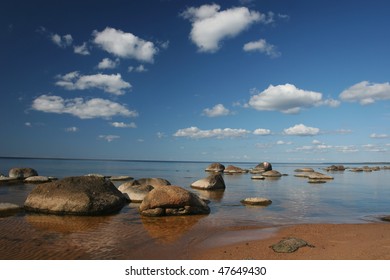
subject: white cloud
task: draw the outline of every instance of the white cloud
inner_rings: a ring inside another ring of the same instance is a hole
[[[209,130],[202,130],[196,127],[190,127],[188,128],[180,129],[172,136],[179,137],[183,137],[199,139],[202,138],[216,138],[220,139],[227,138],[231,138],[242,137],[250,133],[250,131],[243,129],[234,129],[230,128],[220,129],[220,128]]]
[[[301,136],[311,136],[318,135],[321,129],[317,128],[305,126],[304,124],[298,124],[294,126],[286,129],[284,129],[284,134],[288,135]]]
[[[197,8],[195,7],[190,7],[180,14],[184,18],[190,20],[192,23],[192,29],[190,35],[191,40],[197,45],[199,51],[204,52],[216,52],[220,47],[220,42],[225,39],[234,37],[246,29],[255,22],[259,22],[268,23],[269,20],[266,15],[260,13],[255,11],[251,11],[245,7],[237,7],[221,11],[220,5],[214,4],[209,5],[203,5]]]
[[[132,71],[140,73],[147,72],[148,70],[145,66],[141,64],[142,65],[136,66],[138,67],[129,66],[128,68],[128,72],[134,72]]]
[[[119,122],[111,122],[110,125],[117,128],[135,128],[137,127],[135,123],[133,122],[129,123]]]
[[[90,55],[90,53],[88,49],[87,43],[85,41],[82,45],[78,46],[74,46],[74,53],[82,55]]]
[[[152,42],[146,41],[136,36],[131,33],[126,33],[121,30],[119,30],[110,27],[106,27],[103,31],[99,32],[95,30],[93,33],[94,38],[93,42],[104,50],[112,54],[122,58],[130,58],[146,62],[153,62],[155,56],[158,52],[158,50]]]
[[[65,128],[65,131],[68,132],[77,132],[79,129],[76,127],[75,126],[71,127]]]
[[[120,136],[114,135],[99,135],[99,139],[102,139],[108,142],[111,142],[115,140],[120,138]]]
[[[262,128],[259,128],[255,130],[254,129],[253,134],[258,135],[269,135],[271,134],[271,130]]]
[[[74,71],[64,75],[57,75],[58,80],[56,83],[56,85],[63,87],[68,90],[84,90],[93,88],[97,88],[109,93],[116,95],[121,95],[125,94],[125,90],[130,90],[131,88],[130,83],[124,81],[119,73],[117,74],[105,75],[107,74],[84,75],[80,75],[78,71]]]
[[[278,145],[290,145],[293,143],[289,141],[290,142],[286,142],[282,140],[280,140],[275,143]]]
[[[31,122],[25,122],[25,126],[29,127],[33,127],[32,126]]]
[[[127,117],[134,117],[138,116],[138,112],[128,110],[125,106],[111,101],[99,98],[95,98],[87,100],[82,99],[84,98],[64,99],[60,96],[46,95],[41,95],[34,100],[32,105],[32,109],[43,112],[50,113],[64,114],[64,113],[73,115],[82,119],[103,118],[110,118],[119,115]]]
[[[119,59],[113,60],[112,60],[109,58],[105,58],[100,62],[99,63],[97,67],[99,69],[112,69],[116,68],[119,64]]]
[[[51,37],[52,42],[58,46],[62,48],[65,48],[72,45],[73,41],[73,39],[71,35],[69,34],[67,34],[63,36],[61,36],[57,34],[52,34]]]
[[[367,81],[363,81],[356,84],[345,90],[340,94],[340,98],[345,101],[358,102],[363,105],[371,104],[379,100],[390,100],[390,83],[385,83],[379,84],[371,83]]]
[[[156,134],[159,139],[161,139],[165,137],[165,133],[161,132],[157,132]]]
[[[372,133],[370,136],[370,138],[380,139],[389,138],[390,136],[386,134],[382,134]]]
[[[218,104],[211,108],[212,109],[208,108],[204,109],[202,115],[204,115],[210,117],[214,117],[225,116],[230,114],[230,111],[221,104]]]
[[[264,39],[259,39],[261,40],[249,42],[244,45],[243,50],[247,52],[253,51],[257,51],[265,54],[271,57],[276,58],[274,57],[279,57],[281,54],[276,48],[274,45],[270,44]]]
[[[279,85],[275,86],[271,85],[268,88],[261,92],[252,96],[249,101],[248,106],[249,106],[257,110],[278,111],[288,114],[293,114],[298,113],[304,108],[310,108],[314,106],[326,105],[330,105],[335,106],[334,102],[327,101],[322,99],[322,94],[318,92],[303,90],[298,88],[291,84],[286,84],[284,85]]]

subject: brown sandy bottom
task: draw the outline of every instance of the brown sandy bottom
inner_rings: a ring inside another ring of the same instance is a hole
[[[239,242],[234,244],[219,246],[204,250],[193,256],[192,259],[235,260],[248,260],[252,259],[275,260],[390,260],[390,224],[386,223],[370,223],[366,224],[306,224],[283,227],[269,237],[261,240]],[[277,243],[281,240],[290,237],[294,237],[302,239],[315,247],[303,247],[292,253],[276,253],[270,246]],[[245,231],[241,233],[245,237]]]
[[[154,219],[146,218],[130,218],[124,214],[110,216],[98,217],[65,217],[45,215],[24,215],[0,218],[0,259],[59,259],[66,260],[89,259],[102,259],[175,260],[213,259],[248,260],[253,259],[278,260],[363,259],[390,259],[390,223],[344,224],[311,224],[274,227],[211,224],[204,216],[178,217],[170,217]],[[294,237],[303,239],[315,247],[304,247],[293,253],[276,253],[269,247],[286,237]]]

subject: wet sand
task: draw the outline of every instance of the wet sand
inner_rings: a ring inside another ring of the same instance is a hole
[[[234,260],[248,260],[252,259],[275,260],[390,260],[390,223],[369,223],[367,224],[310,224],[289,226],[281,228],[270,236],[259,240],[244,241],[233,244],[220,246],[204,250],[191,257],[194,259],[204,259],[221,260],[225,259]],[[287,237],[294,237],[303,239],[315,247],[303,247],[292,253],[275,253],[270,246]],[[245,231],[241,233],[245,237]]]

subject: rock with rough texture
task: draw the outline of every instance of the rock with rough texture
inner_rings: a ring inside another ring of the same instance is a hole
[[[263,163],[259,163],[255,168],[256,169],[263,169],[264,171],[268,171],[272,170],[272,164],[268,162],[261,162]]]
[[[0,184],[3,183],[16,183],[20,182],[20,179],[16,178],[14,178],[2,176],[1,178],[0,176]]]
[[[251,205],[266,206],[270,205],[272,202],[272,201],[266,198],[258,197],[250,197],[252,198],[247,198],[243,200],[241,200],[241,203],[247,205]]]
[[[154,187],[171,185],[171,184],[168,180],[161,178],[139,178],[141,179],[134,180],[134,185],[138,185],[143,186],[149,185]]]
[[[314,172],[314,169],[312,168],[299,168],[294,170],[296,172]]]
[[[310,172],[307,177],[312,180],[333,180],[334,178],[334,177],[318,172]]]
[[[175,216],[199,214],[210,214],[210,209],[206,203],[193,193],[186,190],[178,186],[164,186],[162,187],[158,187],[149,192],[144,199],[139,208],[140,214],[144,216]]]
[[[239,174],[243,173],[247,173],[248,171],[249,170],[242,169],[242,168],[231,165],[230,165],[225,168],[224,173],[231,174],[235,174],[239,173]]]
[[[12,203],[0,203],[0,217],[10,216],[14,215],[23,210],[23,207],[20,206]]]
[[[150,191],[154,189],[154,187],[150,185],[144,185],[134,184],[134,181],[130,181],[132,182],[127,182],[119,186],[118,189],[120,191],[124,194],[128,196],[129,200],[132,202],[142,202],[144,198]]]
[[[207,190],[216,190],[225,189],[226,187],[224,180],[221,174],[213,174],[207,177],[196,181],[191,184],[192,189],[193,188]]]
[[[225,168],[225,166],[220,163],[213,163],[211,164],[207,167],[206,167],[205,171],[208,172],[223,172]]]
[[[332,165],[326,168],[324,169],[327,171],[344,171],[346,168],[342,165]]]
[[[314,246],[301,239],[292,237],[291,237],[284,239],[279,242],[278,243],[271,246],[271,248],[275,251],[273,252],[282,253],[291,253],[297,251],[299,248],[307,246],[310,247],[314,247]]]
[[[20,168],[16,167],[9,170],[9,177],[12,178],[24,179],[30,177],[34,176],[38,176],[38,172],[32,168]]]
[[[95,177],[102,178],[106,178],[106,176],[101,174],[91,173],[92,174],[87,174],[83,176],[90,177]]]
[[[281,173],[275,170],[269,170],[271,171],[267,171],[263,173],[262,172],[262,176],[267,177],[281,177],[282,175]]]
[[[36,184],[44,183],[49,182],[51,181],[49,177],[43,176],[32,176],[30,177],[29,177],[25,179],[24,180],[25,183]]]
[[[26,210],[36,212],[63,215],[98,215],[107,214],[119,211],[127,202],[126,198],[110,181],[94,176],[81,176],[79,177],[69,177],[56,181],[38,185],[31,192],[28,196],[24,205]]]

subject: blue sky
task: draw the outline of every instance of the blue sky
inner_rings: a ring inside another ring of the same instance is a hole
[[[186,1],[174,0],[118,1],[38,1],[4,0],[0,11],[1,57],[0,109],[2,122],[0,156],[92,158],[143,160],[196,160],[207,161],[336,162],[389,161],[390,151],[390,32],[389,2],[384,0],[374,1],[302,1],[276,0]]]

